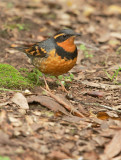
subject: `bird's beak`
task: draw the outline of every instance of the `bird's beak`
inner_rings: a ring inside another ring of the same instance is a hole
[[[79,33],[75,33],[74,36],[81,36],[83,34]]]
[[[83,34],[75,33],[71,36],[73,37],[76,38],[74,37],[80,36]]]

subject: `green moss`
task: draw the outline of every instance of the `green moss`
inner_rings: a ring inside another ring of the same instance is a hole
[[[42,83],[39,78],[42,77],[42,74],[38,69],[34,68],[31,72],[26,68],[20,68],[20,71],[24,77],[25,77],[34,85],[41,85]]]
[[[30,87],[28,88],[33,87],[33,83],[27,78],[22,76],[20,72],[12,66],[7,64],[0,64],[0,87],[9,88],[15,88],[19,89],[18,88],[20,89]]]
[[[30,70],[26,68],[20,68],[19,71],[12,66],[8,64],[0,64],[0,88],[4,90],[5,87],[5,91],[7,89],[20,89],[33,88],[33,87],[38,85],[38,86],[42,85],[42,80],[41,82],[40,77],[42,77],[42,73],[38,70],[34,68],[32,71],[28,71]],[[71,82],[73,78],[73,74],[68,75],[70,76],[59,76],[60,81],[61,80],[61,84],[62,82],[66,87],[66,82]],[[52,78],[54,78],[54,76],[49,76]],[[60,83],[60,82],[57,81],[57,83]]]

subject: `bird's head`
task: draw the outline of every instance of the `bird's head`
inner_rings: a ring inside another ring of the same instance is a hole
[[[80,36],[82,35],[80,34],[79,34],[70,29],[62,29],[64,30],[60,30],[57,34],[55,34],[54,38],[57,45],[61,47],[66,51],[69,52],[73,52],[74,51],[76,47],[74,43],[74,41],[75,37]]]

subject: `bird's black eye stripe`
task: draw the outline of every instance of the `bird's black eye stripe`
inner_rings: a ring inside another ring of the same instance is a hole
[[[59,36],[55,39],[56,41],[57,42],[62,42],[66,40],[71,36],[69,35],[63,34],[65,35],[61,35]]]

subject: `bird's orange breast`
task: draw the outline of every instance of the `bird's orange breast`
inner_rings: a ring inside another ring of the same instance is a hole
[[[76,64],[77,58],[76,56],[74,59],[66,60],[68,59],[64,58],[62,59],[60,55],[59,57],[59,55],[55,53],[55,49],[54,49],[48,54],[50,55],[46,58],[37,58],[37,57],[33,59],[33,62],[34,66],[38,68],[42,73],[56,76],[66,73],[71,69],[72,69],[75,64]]]
[[[71,52],[72,54],[75,50],[76,48],[76,44],[75,46],[74,41],[75,37],[73,37],[75,36],[71,37],[64,41],[59,43],[58,41],[57,44],[57,45],[63,48],[66,52]]]

